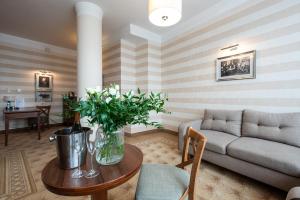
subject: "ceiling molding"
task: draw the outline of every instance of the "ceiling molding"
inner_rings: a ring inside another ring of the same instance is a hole
[[[41,42],[31,40],[15,36],[2,33],[0,33],[0,42],[3,43],[12,44],[37,49],[44,52],[63,54],[64,55],[73,57],[77,56],[77,54],[76,50],[69,49],[53,45]]]
[[[76,49],[76,14],[74,6],[84,5],[83,8],[78,8],[78,16],[85,13],[98,16],[103,14],[103,25],[102,46],[109,46],[117,43],[124,37],[134,41],[140,38],[154,43],[161,44],[202,28],[213,22],[238,12],[242,9],[260,2],[262,0],[194,0],[186,1],[184,5],[183,16],[182,20],[178,24],[166,28],[162,28],[155,26],[149,22],[146,10],[147,8],[147,1],[142,1],[126,0],[119,1],[105,0],[73,0],[69,1],[53,0],[42,3],[39,1],[35,1],[35,8],[23,2],[17,4],[10,0],[1,0],[0,12],[1,32],[51,44]],[[19,20],[22,19],[22,24]]]
[[[130,34],[147,40],[154,43],[161,44],[162,39],[161,35],[155,33],[144,28],[140,26],[138,26],[134,24],[130,24]]]
[[[174,28],[171,27],[169,31],[163,34],[158,34],[143,27],[134,24],[130,24],[128,27],[124,28],[121,34],[116,33],[116,34],[110,36],[105,44],[114,43],[122,38],[128,38],[127,34],[131,34],[140,37],[158,44],[164,43],[169,41],[183,34],[194,31],[196,29],[207,26],[209,24],[220,19],[231,15],[236,12],[239,12],[239,10],[235,10],[233,9],[242,5],[245,5],[245,8],[253,5],[258,3],[257,1],[247,0],[238,0],[240,1],[232,0],[221,0],[219,2],[208,9],[184,22],[178,24],[174,26]]]
[[[142,27],[134,24],[130,24],[129,26],[124,27],[120,33],[116,33],[112,35],[106,36],[108,37],[103,36],[102,44],[103,48],[106,48],[114,45],[122,40],[126,40],[136,45],[138,45],[146,42],[150,42],[155,44],[160,45],[162,40],[161,35],[157,34]]]

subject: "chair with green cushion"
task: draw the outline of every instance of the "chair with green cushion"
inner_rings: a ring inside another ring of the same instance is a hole
[[[286,200],[300,200],[300,187],[295,187],[291,189],[290,189],[287,195]]]
[[[185,140],[182,158],[182,163],[181,163],[175,167],[175,166],[161,164],[144,164],[142,167],[139,178],[135,198],[137,200],[195,200],[195,196],[196,178],[198,174],[199,169],[201,160],[207,140],[205,136],[199,132],[191,128],[189,128],[185,136]],[[191,175],[184,169],[188,164],[192,164]],[[193,156],[189,155],[189,149],[193,150]]]

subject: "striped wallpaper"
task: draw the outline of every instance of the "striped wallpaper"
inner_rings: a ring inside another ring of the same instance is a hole
[[[259,1],[247,6],[242,6],[224,18],[216,20],[204,26],[199,27],[178,36],[160,45],[146,43],[135,47],[124,41],[120,43],[119,58],[111,56],[116,60],[121,59],[121,88],[132,89],[139,87],[146,91],[161,91],[167,94],[169,98],[167,107],[171,114],[165,114],[159,117],[166,128],[176,131],[180,123],[187,121],[201,118],[205,109],[252,109],[270,112],[300,112],[300,26],[300,2],[289,0],[275,0],[273,1]],[[256,49],[256,79],[215,82],[215,62],[216,58]],[[221,48],[238,43],[240,47],[235,51],[220,51]],[[112,48],[111,54],[117,51]]]
[[[202,117],[205,108],[216,109],[251,109],[274,112],[300,112],[300,1],[287,0],[283,1],[276,0],[272,1],[259,1],[254,5],[248,7],[242,6],[237,11],[226,17],[178,36],[170,41],[163,43],[162,48],[162,91],[169,95],[168,109],[172,114],[163,116],[163,123],[167,129],[175,131],[180,123]],[[256,79],[215,82],[215,62],[216,58],[248,50],[256,50]],[[220,51],[221,48],[238,43],[241,48],[232,52]]]
[[[148,42],[137,44],[122,39],[117,43],[103,49],[103,78],[104,86],[114,83],[120,84],[122,92],[139,88],[146,92],[152,91],[168,93],[169,101],[166,108],[173,113],[160,116],[153,115],[153,119],[160,121],[164,124],[165,128],[176,131],[179,123],[201,118],[205,109],[251,109],[274,112],[300,112],[300,1],[292,0],[264,0],[241,6],[221,19],[216,19],[200,27],[196,27],[189,31],[159,45]],[[8,40],[3,40],[0,34],[0,98],[9,93],[24,96],[27,106],[34,106],[34,72],[43,68],[52,71],[54,75],[54,97],[52,113],[52,119],[60,121],[55,115],[61,112],[61,94],[71,90],[76,90],[76,53],[43,44],[19,43]],[[216,58],[249,50],[256,50],[256,79],[215,82],[215,62]],[[235,51],[220,51],[221,48],[238,43],[240,47]],[[145,127],[133,126],[127,128],[127,132],[135,132],[146,130]],[[13,127],[23,126],[22,122],[14,122]],[[3,129],[3,121],[0,121],[0,129]],[[16,89],[22,89],[21,93],[17,94]],[[1,100],[1,109],[6,105]],[[50,50],[45,51],[45,47]]]
[[[157,92],[161,91],[161,54],[160,45],[158,45],[146,42],[138,45],[123,39],[119,43],[105,48],[103,52],[103,66],[104,82],[104,86],[107,86],[112,83],[120,84],[122,93],[127,92],[128,90],[132,90],[136,91],[139,87],[142,91],[147,93],[151,91]],[[135,125],[136,126],[128,126],[125,131],[129,133],[134,133],[142,131],[154,129],[151,127],[147,127]],[[151,115],[151,119],[157,121],[161,121],[161,117],[153,113]]]
[[[113,83],[118,84],[120,85],[121,81],[121,66],[120,47],[120,43],[119,43],[112,45],[113,46],[103,48],[103,54],[102,58],[103,58],[102,64],[103,68],[103,85],[104,87],[108,86]]]
[[[159,45],[152,43],[148,42],[137,46],[136,51],[136,81],[137,87],[141,89],[142,91],[147,93],[154,92],[161,92],[161,50]],[[153,127],[135,126],[135,128],[132,132],[134,133],[153,129]],[[150,118],[152,121],[161,122],[161,116],[154,113],[150,113]]]
[[[50,115],[51,123],[60,123],[61,121],[62,105],[62,95],[70,91],[76,91],[76,52],[49,45],[28,40],[3,34],[0,34],[0,109],[3,110],[7,104],[3,100],[3,96],[8,95],[18,96],[24,98],[26,107],[34,106],[41,103],[35,103],[35,97],[34,74],[35,73],[42,69],[51,71],[54,77],[53,80],[53,102],[50,103],[52,107]],[[22,120],[10,121],[10,128],[17,128],[27,126],[26,121]],[[4,121],[0,119],[0,130],[4,130]],[[3,119],[3,114],[1,110],[0,114],[0,118]],[[17,89],[21,89],[21,92],[17,92]]]
[[[136,53],[137,55],[136,49],[136,45],[129,42],[125,40],[121,40],[121,87],[122,93],[126,92],[130,90],[136,90],[137,88],[137,81],[136,70],[137,72],[136,65]]]

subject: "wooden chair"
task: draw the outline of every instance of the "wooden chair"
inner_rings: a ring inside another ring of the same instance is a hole
[[[200,164],[207,140],[205,136],[192,128],[189,128],[185,137],[185,141],[184,146],[182,157],[182,162],[176,166],[165,165],[159,164],[144,164],[142,167],[137,187],[135,199],[138,200],[179,200],[195,200],[196,179],[199,172]],[[185,168],[188,164],[192,164],[191,175],[189,175]],[[189,151],[192,151],[193,155],[189,155]]]
[[[37,109],[40,110],[40,126],[43,128],[47,126],[48,129],[49,127],[50,122],[49,120],[49,116],[51,108],[51,105],[47,105],[49,106],[36,106]],[[28,122],[32,129],[35,125],[37,128],[37,119],[35,118],[29,118]]]

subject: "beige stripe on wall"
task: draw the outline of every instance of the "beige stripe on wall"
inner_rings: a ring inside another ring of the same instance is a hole
[[[159,45],[149,42],[136,46],[125,40],[104,51],[106,68],[104,72],[106,78],[116,77],[120,73],[120,80],[115,80],[121,83],[123,91],[139,87],[144,91],[161,91],[170,97],[166,107],[172,113],[154,117],[161,120],[166,128],[176,131],[179,123],[200,118],[206,108],[215,109],[252,109],[270,112],[300,112],[300,2],[276,0],[273,1],[259,1],[248,6],[242,5],[222,18],[189,31]],[[220,49],[232,43],[240,43],[239,51],[256,50],[256,79],[216,82],[215,77],[215,60],[225,55],[234,54],[236,52],[221,52]]]
[[[152,115],[152,118],[162,122],[165,128],[176,131],[180,123],[201,118],[205,109],[252,109],[270,112],[300,112],[300,1],[264,0],[247,6],[240,6],[230,13],[222,18],[195,28],[161,44],[155,44],[149,41],[138,45],[122,39],[118,42],[103,49],[103,85],[120,84],[123,92],[140,87],[145,92],[153,91],[166,93],[169,98],[167,109],[172,113],[159,116]],[[0,109],[4,108],[5,104],[2,100],[4,95],[18,95],[24,98],[27,106],[35,106],[34,91],[34,73],[41,69],[46,69],[54,73],[54,84],[51,117],[57,122],[61,121],[60,115],[62,111],[62,95],[67,92],[76,90],[76,57],[66,53],[52,51],[44,52],[30,46],[24,46],[13,44],[8,41],[0,44]],[[256,50],[256,79],[216,82],[215,77],[215,61],[218,57],[236,53],[234,52],[223,52],[219,50],[230,44],[240,43],[239,49]],[[11,128],[26,126],[26,121],[16,121],[11,124]],[[0,121],[0,131],[4,128],[3,121]],[[135,130],[146,130],[145,127],[136,127]],[[23,90],[18,94],[17,89]]]
[[[241,11],[190,33],[183,34],[172,40],[162,45],[162,91],[170,96],[167,108],[172,114],[162,116],[164,127],[176,131],[179,124],[182,122],[201,118],[205,108],[216,109],[252,109],[270,112],[300,112],[300,68],[300,17],[298,17],[300,12],[300,2],[296,3],[292,6],[288,6],[272,11],[268,8],[271,6],[282,3],[282,1],[264,1],[245,9],[241,9]],[[236,38],[241,44],[246,43],[253,49],[257,51],[256,79],[221,82],[215,82],[215,59],[219,57],[220,53],[219,49],[223,47],[226,41],[232,41],[232,38]],[[265,12],[263,17],[258,18],[251,18],[257,12]],[[241,17],[246,23],[242,24]],[[225,28],[231,26],[230,30]]]
[[[104,48],[103,53],[103,86],[106,87],[112,84],[120,84],[120,78],[121,74],[120,69],[121,71],[120,63],[121,65],[120,54],[120,44],[118,43],[108,47]]]
[[[268,8],[268,7],[280,2],[282,0],[275,0],[273,1],[263,1],[248,8],[244,9],[244,5],[240,6],[240,7],[235,9],[235,10],[239,10],[239,12],[217,21],[203,28],[202,27],[199,29],[190,33],[188,33],[177,36],[177,38],[170,40],[170,41],[163,44],[162,47],[163,52],[170,48],[174,47],[174,45],[179,44],[191,39],[191,38],[196,37],[205,33],[206,32],[212,31],[218,27],[231,23],[240,18],[244,17],[248,15],[254,14],[259,11]]]
[[[2,101],[4,95],[13,95],[24,98],[25,106],[34,106],[40,104],[35,102],[35,97],[34,74],[40,70],[47,70],[53,73],[53,101],[51,102],[50,123],[61,123],[62,121],[61,117],[62,111],[62,95],[70,91],[76,91],[76,57],[54,51],[46,52],[42,52],[31,46],[21,46],[13,44],[8,41],[4,43],[0,43],[0,96],[1,102],[0,107],[1,111],[5,106],[5,102]],[[27,126],[26,120],[10,121],[10,128],[18,128]],[[4,130],[4,124],[1,120],[0,126],[0,130]],[[17,89],[21,89],[21,92],[17,92]]]

